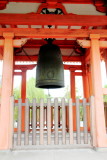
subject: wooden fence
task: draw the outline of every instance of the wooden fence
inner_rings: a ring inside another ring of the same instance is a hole
[[[85,98],[82,100],[76,99],[76,103],[72,103],[72,99],[70,99],[67,103],[63,97],[60,102],[59,102],[57,98],[56,97],[52,103],[51,99],[47,99],[47,100],[46,104],[42,98],[38,104],[34,98],[31,104],[28,99],[25,100],[25,104],[24,102],[23,104],[21,99],[18,100],[18,103],[14,103],[14,114],[13,113],[14,121],[14,125],[13,130],[14,128],[13,141],[13,148],[22,148],[31,147],[46,146],[50,147],[51,146],[71,146],[80,144],[82,145],[86,144],[90,145],[94,142],[92,142],[93,136],[93,131],[94,115],[93,108],[94,102],[93,104],[94,99],[95,98],[91,97],[89,103]],[[73,125],[73,118],[74,108],[76,111],[76,129],[74,132]],[[22,108],[24,108],[24,118],[25,126],[23,132],[22,129],[22,118],[23,120]],[[88,121],[90,121],[90,131],[88,128]],[[83,126],[81,126],[81,123],[83,123]],[[87,111],[88,108],[89,114]],[[91,119],[89,117],[90,115]]]

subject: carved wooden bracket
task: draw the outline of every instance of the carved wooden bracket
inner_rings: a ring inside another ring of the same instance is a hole
[[[97,11],[105,13],[107,12],[107,7],[105,5],[105,0],[94,0],[94,3]]]
[[[64,14],[68,14],[65,8],[62,4],[55,1],[54,3],[50,2],[52,3],[46,2],[48,3],[42,3],[39,7],[37,11],[37,12],[39,15],[44,8],[51,9],[60,9],[63,13]]]
[[[1,10],[5,9],[7,4],[8,4],[8,0],[1,0],[0,3],[0,10]]]

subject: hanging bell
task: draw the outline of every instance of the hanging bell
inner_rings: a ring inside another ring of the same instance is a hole
[[[40,51],[39,52],[37,65],[36,74],[36,87],[41,88],[51,89],[60,88],[64,87],[64,71],[62,59],[60,48],[57,45],[53,44],[52,43],[52,39],[48,39],[48,44],[46,44],[40,47]]]

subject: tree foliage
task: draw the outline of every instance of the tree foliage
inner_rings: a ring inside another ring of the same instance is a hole
[[[34,98],[38,99],[36,100],[39,101],[41,97],[42,98],[46,99],[47,97],[47,96],[44,91],[43,89],[37,88],[35,86],[35,77],[34,79],[33,77],[29,79],[27,83],[27,99],[28,97],[30,101],[31,100]]]
[[[103,95],[103,101],[106,102],[107,102],[107,95]],[[107,88],[107,85],[105,85],[104,88]]]
[[[31,77],[33,78],[30,78],[27,82],[27,94],[26,98],[28,98],[31,102],[33,98],[36,98],[37,100],[38,102],[40,98],[42,98],[46,99],[47,97],[47,96],[44,91],[43,89],[36,88],[35,85],[35,78]],[[14,94],[15,99],[21,98],[21,94],[20,87],[16,87],[18,88],[15,88],[13,92]]]

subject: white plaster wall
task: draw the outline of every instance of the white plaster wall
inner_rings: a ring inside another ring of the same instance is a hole
[[[8,4],[6,9],[2,10],[0,10],[0,13],[25,13],[36,12],[40,4],[41,3],[22,3],[12,2]],[[65,7],[68,13],[71,13],[81,15],[104,15],[106,14],[96,11],[96,10],[95,6],[90,4],[63,4]]]

